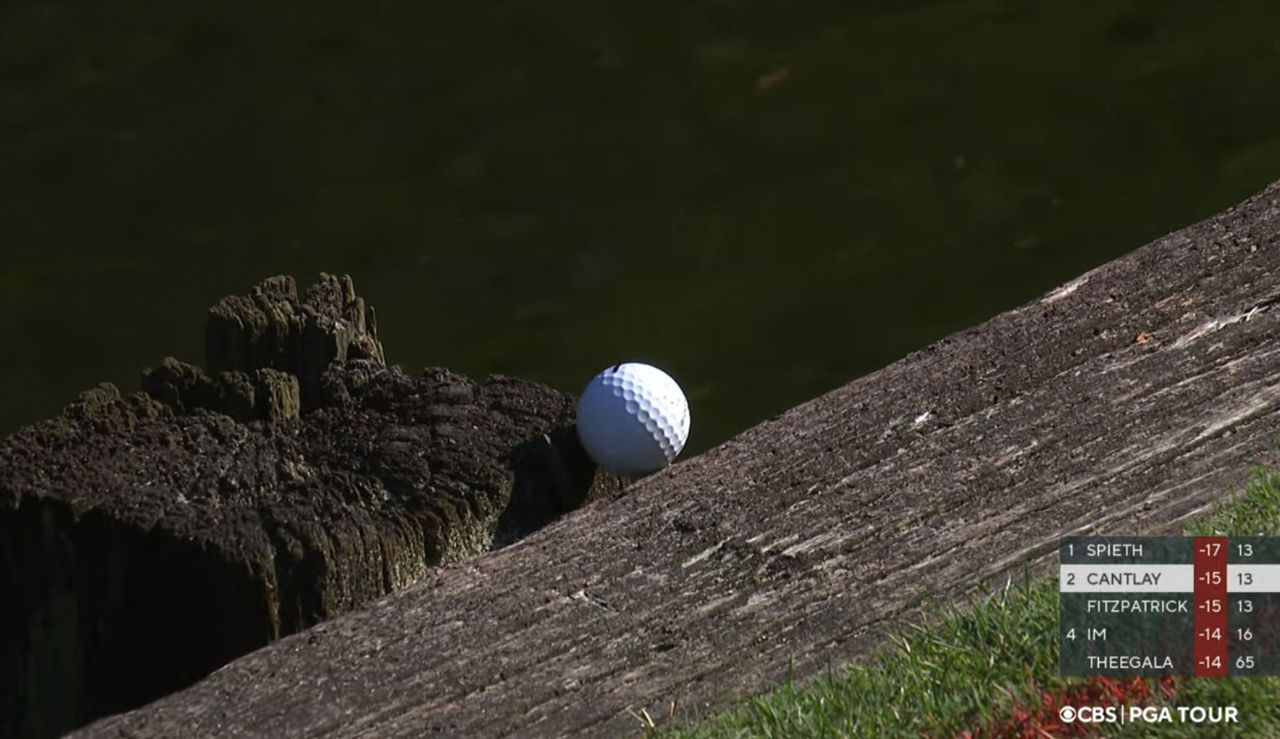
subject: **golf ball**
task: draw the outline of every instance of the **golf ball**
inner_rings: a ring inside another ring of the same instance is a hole
[[[686,397],[677,383],[663,370],[645,363],[627,362],[611,366],[594,377],[583,391],[577,406],[577,433],[585,450],[598,466],[616,474],[630,476],[646,474],[665,467],[678,455],[687,441],[690,425],[690,414]]]

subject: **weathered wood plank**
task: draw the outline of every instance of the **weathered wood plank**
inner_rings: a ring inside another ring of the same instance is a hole
[[[633,711],[662,716],[715,709],[777,683],[791,666],[800,677],[874,652],[884,631],[904,622],[926,596],[946,597],[1044,556],[1065,533],[1169,531],[1243,480],[1249,463],[1274,460],[1280,419],[1280,187],[1274,186],[1233,210],[1156,242],[979,327],[964,331],[742,434],[727,444],[639,483],[623,494],[579,511],[509,548],[434,571],[420,584],[238,660],[197,685],[143,709],[96,723],[78,736],[396,736],[597,735],[636,727]]]

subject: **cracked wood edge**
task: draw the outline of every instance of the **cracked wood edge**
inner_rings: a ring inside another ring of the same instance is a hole
[[[211,732],[223,736],[595,735],[639,730],[641,717],[700,717],[778,684],[791,671],[800,678],[874,654],[886,633],[917,617],[925,599],[945,599],[1044,561],[1065,534],[1171,532],[1246,479],[1249,464],[1276,461],[1280,399],[1280,186],[1275,185],[1239,206],[1100,267],[1020,308],[957,334],[756,427],[714,450],[646,479],[619,496],[580,510],[512,547],[434,571],[419,584],[245,657],[183,692],[83,729],[78,737],[142,737]]]

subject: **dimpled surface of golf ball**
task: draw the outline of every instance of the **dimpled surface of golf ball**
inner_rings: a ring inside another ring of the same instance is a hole
[[[577,408],[577,431],[584,449],[598,466],[619,475],[634,476],[650,473],[665,467],[678,455],[687,441],[690,425],[690,413],[686,397],[677,383],[663,370],[645,363],[627,362],[609,367],[594,377],[582,393]]]

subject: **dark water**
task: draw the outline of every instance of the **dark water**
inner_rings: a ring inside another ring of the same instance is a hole
[[[642,357],[669,368],[686,387],[694,405],[692,449],[702,449],[751,424],[1007,308],[1160,235],[1213,213],[1280,177],[1280,33],[1274,2],[852,2],[516,3],[278,3],[67,3],[6,0],[0,14],[0,433],[50,414],[84,388],[107,379],[135,389],[138,370],[168,354],[199,360],[204,307],[274,273],[350,272],[376,307],[389,358],[411,369],[438,363],[473,374],[514,373],[575,392],[601,365]]]

